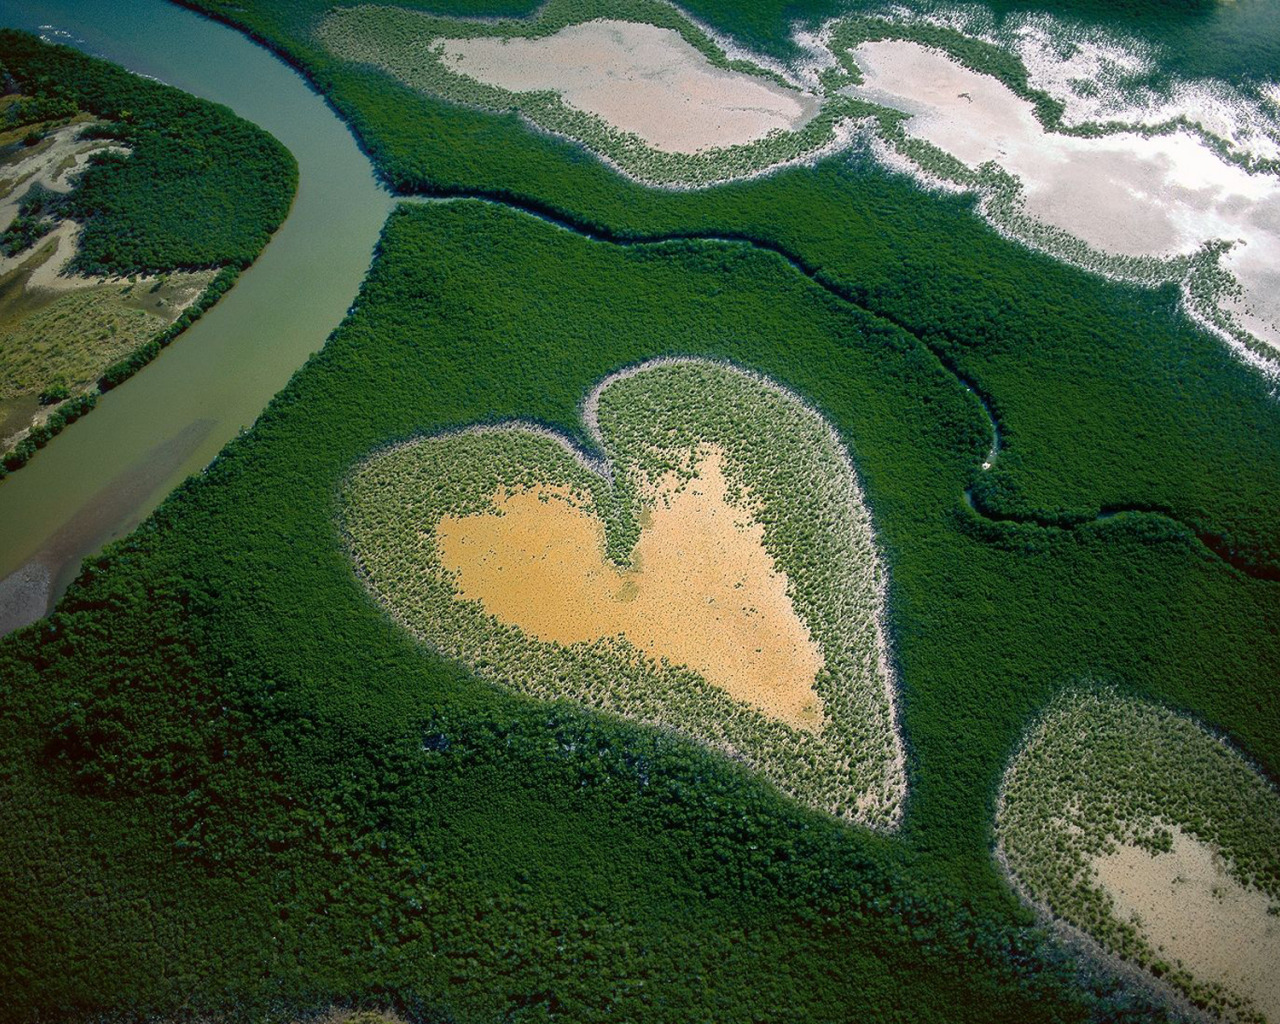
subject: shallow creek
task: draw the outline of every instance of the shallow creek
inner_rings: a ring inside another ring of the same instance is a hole
[[[345,126],[295,71],[235,31],[160,0],[0,0],[0,24],[39,33],[228,107],[274,134],[299,161],[300,189],[288,219],[235,288],[144,371],[101,398],[98,408],[58,437],[28,465],[0,484],[0,634],[42,616],[74,577],[83,558],[133,529],[182,479],[204,467],[235,433],[251,424],[271,398],[344,317],[368,268],[377,236],[393,204]]]

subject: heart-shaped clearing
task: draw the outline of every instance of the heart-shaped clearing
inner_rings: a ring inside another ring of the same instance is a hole
[[[628,568],[619,567],[607,558],[604,524],[567,494],[542,488],[495,495],[493,512],[441,518],[436,530],[442,564],[457,577],[459,597],[479,600],[492,615],[542,640],[568,645],[622,637],[654,659],[688,667],[735,698],[794,728],[811,730],[821,724],[820,700],[812,685],[822,665],[821,653],[792,606],[785,583],[763,545],[763,527],[728,503],[722,453],[715,449],[696,462],[697,479],[684,481],[673,472],[657,484]]]
[[[356,468],[345,491],[345,523],[360,576],[399,622],[434,648],[467,662],[478,674],[520,692],[547,699],[565,698],[642,722],[666,726],[742,759],[803,802],[870,825],[892,826],[898,819],[905,784],[882,628],[883,585],[867,512],[851,464],[832,428],[794,395],[755,375],[695,359],[649,363],[606,379],[587,399],[583,419],[608,460],[596,463],[551,431],[520,424],[424,438],[377,453]]]

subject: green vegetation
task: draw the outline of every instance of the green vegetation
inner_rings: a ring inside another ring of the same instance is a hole
[[[70,196],[59,204],[57,214],[81,223],[85,230],[71,269],[93,275],[127,275],[187,268],[248,267],[288,212],[296,184],[296,165],[288,151],[268,134],[223,108],[64,47],[49,45],[26,33],[3,29],[0,33],[0,56],[9,90],[23,93],[23,118],[29,102],[47,119],[49,109],[85,111],[98,119],[83,135],[113,140],[128,148],[129,155],[104,154],[93,161]]]
[[[1048,254],[1112,278],[1147,286],[1187,282],[1183,293],[1197,318],[1270,360],[1275,354],[1241,327],[1220,303],[1225,292],[1240,291],[1232,278],[1217,266],[1226,244],[1209,245],[1195,255],[1170,258],[1121,256],[1100,251],[1068,233],[1025,214],[1020,182],[994,167],[974,170],[933,146],[905,134],[900,112],[840,95],[841,88],[862,78],[850,54],[861,42],[905,38],[942,51],[973,70],[993,76],[1031,104],[1046,130],[1089,137],[1119,130],[1153,135],[1181,129],[1198,134],[1227,158],[1258,170],[1280,172],[1280,162],[1253,158],[1202,127],[1180,118],[1143,126],[1109,123],[1066,124],[1062,102],[1031,86],[1029,76],[1009,37],[1003,47],[928,21],[854,15],[832,23],[826,43],[838,64],[821,72],[823,103],[819,116],[798,133],[782,133],[756,144],[692,156],[655,152],[638,139],[568,106],[552,93],[515,94],[477,82],[449,68],[430,44],[442,38],[478,36],[539,36],[601,16],[621,17],[674,27],[718,63],[728,63],[707,37],[671,8],[636,0],[627,5],[560,0],[541,9],[535,20],[457,21],[391,7],[339,8],[330,13],[318,27],[317,35],[336,56],[379,68],[419,92],[494,111],[514,111],[539,126],[579,142],[637,180],[655,185],[703,185],[745,176],[819,154],[836,143],[857,117],[875,122],[881,140],[926,175],[961,187],[975,195],[979,211],[1004,233]],[[1135,88],[1146,87],[1148,75],[1133,75]]]
[[[1010,765],[1001,796],[997,825],[1000,848],[1017,883],[1034,899],[1120,955],[1156,972],[1199,1006],[1252,1020],[1257,1018],[1230,993],[1166,962],[1136,926],[1118,915],[1113,901],[1094,879],[1090,858],[1114,850],[1116,842],[1135,844],[1153,853],[1169,850],[1174,826],[1216,849],[1240,884],[1256,887],[1280,904],[1280,796],[1239,754],[1192,721],[1165,709],[1103,690],[1064,694],[1050,706]]]
[[[390,184],[401,190],[450,195],[480,195],[524,206],[607,238],[628,241],[694,236],[739,239],[786,253],[825,284],[872,313],[916,335],[987,398],[1000,426],[1005,447],[995,469],[974,479],[975,499],[989,514],[1066,527],[1093,520],[1102,510],[1139,507],[1166,513],[1248,566],[1280,576],[1280,524],[1260,511],[1280,505],[1280,425],[1267,382],[1179,312],[1175,285],[1151,289],[1110,284],[1003,239],[972,214],[973,198],[926,193],[901,176],[884,173],[866,154],[832,156],[816,166],[692,193],[646,189],[624,179],[573,145],[531,130],[513,115],[494,115],[423,95],[377,71],[337,60],[314,39],[323,3],[260,1],[230,10],[209,2],[199,5],[255,32],[308,71],[355,130]],[[738,17],[725,12],[722,29],[734,30]],[[462,13],[494,13],[468,6]]]
[[[75,382],[77,393],[92,385],[104,368],[151,339],[166,324],[162,318],[122,304],[119,285],[68,291],[24,315],[10,319],[0,331],[0,366],[4,367],[0,398],[12,398],[23,394],[40,393],[41,404],[52,404],[59,391],[52,382],[62,382],[63,399],[71,396],[66,381]]]
[[[260,1011],[348,1002],[399,1007],[420,1018],[617,1020],[724,1019],[991,1021],[1118,1019],[1141,1008],[1121,991],[1080,989],[1072,967],[1056,964],[989,857],[999,777],[1025,726],[1070,679],[1104,674],[1149,697],[1198,710],[1273,770],[1278,763],[1276,587],[1236,572],[1162,520],[1125,516],[1070,531],[984,523],[965,512],[960,493],[990,443],[982,411],[921,342],[833,297],[776,256],[731,244],[607,245],[486,203],[405,206],[392,217],[352,318],[205,475],[178,491],[141,531],[90,562],[53,617],[1,645],[0,867],[11,902],[4,954],[14,1017],[122,1006]],[[654,356],[683,353],[734,361],[805,395],[853,452],[889,568],[891,628],[911,786],[901,831],[890,840],[805,809],[731,761],[659,731],[505,693],[415,643],[364,592],[335,524],[351,468],[379,446],[482,422],[539,421],[592,449],[578,407],[602,377]]]
[[[930,196],[861,156],[690,194],[647,191],[519,121],[419,95],[374,70],[337,62],[314,41],[324,0],[242,0],[203,5],[261,35],[303,67],[353,124],[389,181],[410,190],[501,198],[594,234],[601,242],[487,203],[426,204],[395,213],[353,315],[256,424],[132,536],[91,561],[52,618],[0,643],[0,879],[9,925],[0,936],[0,973],[11,1019],[210,1011],[258,1019],[343,1003],[396,1008],[413,1020],[883,1020],[1000,1022],[1160,1020],[1137,996],[1083,977],[1031,924],[990,857],[1000,777],[1026,728],[1062,690],[1092,677],[1212,723],[1274,776],[1280,772],[1280,589],[1261,575],[1280,569],[1280,419],[1265,384],[1175,311],[1175,294],[1110,284],[997,237],[962,198]],[[352,467],[378,448],[477,423],[537,421],[592,449],[577,404],[595,381],[644,359],[681,354],[728,360],[779,381],[817,408],[855,458],[889,571],[889,641],[899,680],[910,789],[901,831],[891,840],[805,809],[732,761],[667,733],[505,693],[412,641],[359,586],[335,524]],[[794,4],[704,2],[693,9],[719,27],[778,48]],[[1005,447],[988,473],[989,422],[953,370],[972,382],[996,413]],[[449,13],[527,13],[528,4],[466,5]],[[1206,549],[1197,533],[1259,574],[1249,577]],[[1122,504],[1162,512],[1095,517]],[[967,487],[990,516],[974,516],[961,499]]]
[[[51,46],[25,33],[0,29],[0,84],[10,93],[0,110],[0,123],[15,140],[0,148],[0,158],[66,138],[107,140],[114,145],[94,154],[67,193],[30,181],[18,202],[17,216],[0,237],[0,253],[10,257],[32,252],[0,285],[0,399],[39,393],[41,405],[71,400],[25,433],[0,460],[0,478],[21,466],[65,426],[95,406],[96,394],[119,384],[143,367],[225,293],[287,215],[297,180],[295,160],[275,139],[227,110],[62,46]],[[80,225],[78,246],[64,270],[94,277],[129,275],[130,283],[87,281],[82,287],[61,295],[27,287],[31,274],[52,255],[50,233],[64,220]],[[177,271],[192,271],[173,284],[145,282],[179,303],[166,309],[141,309],[130,296],[139,275]]]
[[[769,383],[714,363],[659,363],[606,380],[598,393],[598,440],[611,468],[611,477],[593,471],[553,436],[525,429],[450,434],[403,445],[375,455],[355,472],[346,492],[344,522],[360,572],[390,612],[433,648],[467,663],[481,676],[544,700],[562,699],[675,731],[738,758],[806,805],[855,822],[885,828],[898,823],[905,786],[880,632],[884,583],[877,561],[869,519],[847,457],[821,417]],[[730,486],[748,491],[764,529],[764,546],[788,580],[795,609],[824,654],[824,667],[814,684],[826,714],[818,734],[793,728],[731,698],[687,668],[643,660],[627,643],[561,645],[537,640],[490,617],[479,602],[455,600],[456,587],[434,544],[422,544],[444,515],[466,515],[491,509],[494,492],[539,484],[566,488],[607,525],[607,543],[614,561],[625,565],[639,533],[638,518],[655,500],[644,496],[668,471],[688,475],[706,444],[724,451]]]

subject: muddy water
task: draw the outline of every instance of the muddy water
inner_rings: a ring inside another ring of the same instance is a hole
[[[0,0],[0,24],[36,31],[231,108],[276,136],[294,153],[300,168],[299,192],[289,218],[242,281],[150,367],[102,398],[96,410],[56,439],[28,465],[0,484],[0,633],[38,617],[74,577],[81,559],[135,527],[182,479],[205,466],[230,438],[253,422],[268,401],[341,320],[367,270],[377,236],[393,203],[345,127],[291,69],[234,31],[158,0]]]

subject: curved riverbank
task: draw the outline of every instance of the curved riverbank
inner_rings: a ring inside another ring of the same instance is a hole
[[[251,425],[268,401],[343,318],[369,266],[376,240],[393,202],[350,133],[300,75],[236,31],[161,0],[139,0],[125,8],[97,0],[0,0],[0,24],[35,31],[230,108],[270,132],[292,151],[299,164],[299,190],[291,213],[260,257],[228,294],[143,372],[102,397],[89,425],[75,424],[0,489],[0,634],[43,616],[75,574],[82,558],[133,529],[183,478],[201,469],[238,431]]]

